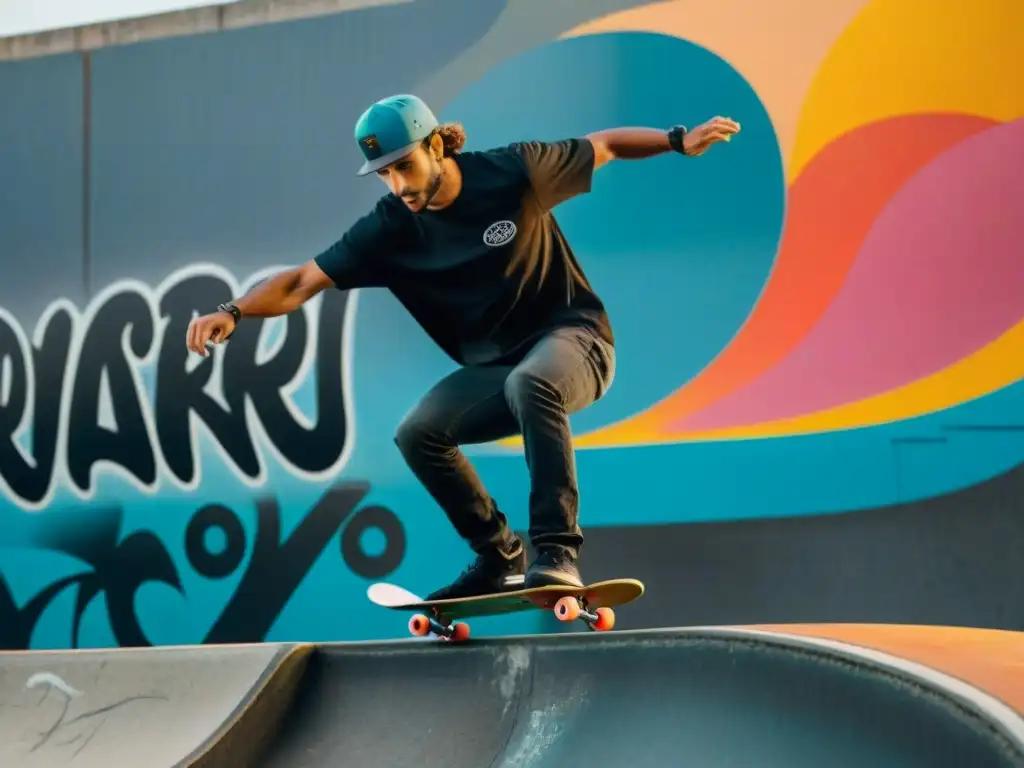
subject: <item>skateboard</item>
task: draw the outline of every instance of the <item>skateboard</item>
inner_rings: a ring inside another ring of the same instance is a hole
[[[531,610],[551,610],[560,621],[567,622],[582,619],[592,631],[606,631],[613,628],[616,619],[612,607],[633,601],[644,593],[644,583],[634,579],[614,579],[586,585],[582,588],[567,586],[550,586],[527,589],[511,589],[501,592],[468,598],[426,601],[398,586],[386,583],[377,583],[370,586],[367,593],[369,600],[378,605],[394,610],[417,612],[408,620],[411,635],[423,637],[431,633],[448,641],[461,642],[469,638],[469,624],[456,620]]]

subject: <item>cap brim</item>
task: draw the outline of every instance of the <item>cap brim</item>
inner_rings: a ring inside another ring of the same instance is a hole
[[[360,168],[357,172],[357,176],[365,176],[397,161],[411,154],[421,142],[421,140],[417,140],[404,147],[384,155],[374,160],[367,160]]]

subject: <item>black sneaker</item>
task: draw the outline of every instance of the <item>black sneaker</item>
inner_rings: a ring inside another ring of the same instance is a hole
[[[567,586],[580,587],[584,586],[574,557],[566,550],[560,547],[551,547],[541,549],[537,557],[526,572],[524,587],[528,589],[546,586]]]
[[[495,550],[478,555],[474,562],[451,584],[435,591],[426,597],[426,601],[465,598],[521,589],[526,565],[526,553],[522,541],[517,539],[510,553]]]

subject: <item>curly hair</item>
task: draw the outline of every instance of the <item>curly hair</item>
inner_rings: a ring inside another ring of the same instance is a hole
[[[449,157],[460,152],[466,141],[466,133],[461,123],[454,122],[452,123],[445,123],[438,126],[424,140],[424,145],[429,145],[434,135],[440,135],[443,143],[443,157]]]

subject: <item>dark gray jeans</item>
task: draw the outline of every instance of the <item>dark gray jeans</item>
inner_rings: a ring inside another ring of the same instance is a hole
[[[614,377],[615,360],[613,347],[587,329],[562,327],[542,337],[516,366],[461,367],[435,385],[400,423],[395,440],[410,468],[447,515],[457,531],[477,553],[510,543],[512,535],[505,516],[484,488],[480,478],[458,446],[489,442],[521,433],[531,482],[529,498],[529,535],[534,547],[561,546],[577,557],[583,538],[578,523],[579,498],[575,462],[568,416],[603,397]]]

